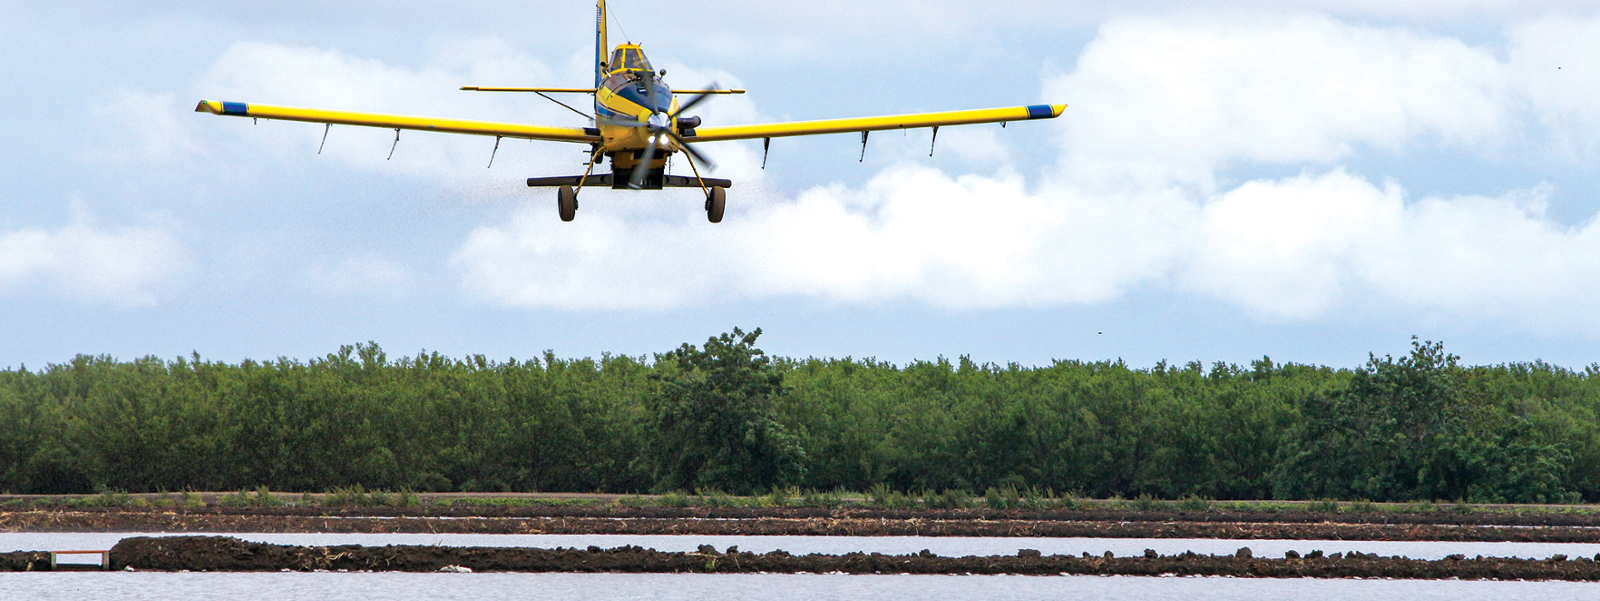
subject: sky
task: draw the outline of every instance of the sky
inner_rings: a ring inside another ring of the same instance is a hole
[[[575,222],[559,222],[554,190],[526,188],[524,178],[581,173],[585,146],[504,140],[490,165],[493,138],[408,132],[384,130],[334,126],[320,155],[321,125],[226,118],[192,112],[200,99],[572,126],[584,119],[534,95],[458,92],[460,86],[583,86],[592,82],[594,5],[577,2],[280,2],[249,6],[164,1],[36,3],[0,0],[0,341],[0,366],[39,368],[80,354],[224,360],[310,358],[372,340],[396,357],[425,351],[499,359],[659,353],[736,328],[763,328],[759,347],[786,357],[871,357],[896,363],[966,355],[983,362],[1047,365],[1054,360],[1241,363],[1261,358],[1355,368],[1374,354],[1405,354],[1413,337],[1439,341],[1470,365],[1539,360],[1580,369],[1600,358],[1600,2],[1160,1],[862,2],[612,2],[612,42],[640,42],[672,87],[743,86],[749,94],[712,98],[693,111],[713,125],[1061,103],[1069,106],[1056,120],[941,128],[931,158],[929,131],[877,132],[863,151],[857,134],[775,139],[763,169],[760,141],[699,144],[733,185],[722,224],[707,223],[698,191],[585,191]]]

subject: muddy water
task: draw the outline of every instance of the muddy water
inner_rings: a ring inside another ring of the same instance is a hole
[[[1048,576],[920,576],[615,574],[574,574],[250,573],[228,574],[176,573],[0,573],[0,598],[45,600],[226,599],[233,601],[281,601],[287,599],[375,599],[435,600],[456,599],[616,600],[689,601],[755,599],[781,601],[921,601],[931,599],[1053,601],[1185,601],[1202,598],[1211,601],[1298,599],[1340,600],[1539,601],[1590,600],[1600,596],[1600,584],[1554,582],[1416,581]]]
[[[591,545],[607,548],[635,545],[660,551],[687,552],[707,543],[721,550],[736,545],[741,551],[763,553],[781,549],[794,554],[843,554],[857,551],[901,555],[926,549],[945,557],[1015,555],[1019,549],[1036,549],[1047,555],[1078,555],[1086,552],[1097,556],[1109,551],[1118,556],[1139,556],[1148,548],[1168,556],[1190,551],[1205,555],[1225,555],[1247,546],[1259,557],[1282,557],[1286,551],[1358,552],[1432,560],[1452,555],[1545,559],[1554,554],[1590,557],[1600,554],[1600,544],[1536,543],[1427,542],[1175,539],[1121,539],[1055,538],[731,536],[618,535],[481,535],[459,534],[242,534],[226,534],[250,541],[277,544],[313,546],[351,544],[371,546],[394,545],[429,545],[494,547],[583,548]],[[144,533],[0,533],[0,552],[81,549],[109,549],[126,536],[160,536]]]

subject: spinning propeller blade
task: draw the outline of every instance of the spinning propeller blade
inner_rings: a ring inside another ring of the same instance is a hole
[[[668,131],[672,138],[692,159],[704,165],[709,169],[714,169],[714,163],[692,147],[678,132]],[[681,114],[693,108],[711,96],[712,94],[704,93],[696,96],[680,106],[671,116],[674,120]],[[713,82],[704,89],[716,90],[721,88],[717,82]]]
[[[674,141],[678,143],[679,147],[689,155],[696,161],[710,169],[714,169],[714,163],[699,152],[683,138],[675,132],[669,132]]]
[[[680,106],[677,112],[673,113],[673,117],[676,117],[677,115],[689,110],[709,97],[713,95],[710,94],[699,94]],[[717,85],[714,81],[710,87],[714,89]]]
[[[653,160],[657,147],[656,141],[659,137],[652,137],[642,157],[634,169],[630,176],[629,183],[629,187],[633,189],[641,189],[644,180],[650,169],[650,164]]]
[[[640,189],[651,168],[651,164],[662,144],[662,137],[667,136],[694,161],[705,166],[709,169],[714,168],[714,163],[694,148],[677,132],[670,125],[679,114],[696,106],[712,94],[699,94],[692,98],[670,114],[651,113],[650,118],[642,121],[617,119],[612,117],[596,117],[596,124],[620,127],[646,128],[649,137],[646,148],[631,173],[629,179],[629,188]],[[645,89],[649,108],[653,111],[657,110],[659,99],[658,89],[653,75],[646,75],[639,78]],[[718,85],[714,81],[707,89],[718,89]],[[656,122],[659,116],[667,117],[661,122]]]

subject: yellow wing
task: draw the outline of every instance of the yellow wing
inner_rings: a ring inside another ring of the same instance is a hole
[[[446,119],[341,111],[202,100],[196,108],[196,112],[207,112],[218,115],[400,129],[583,143],[601,142],[601,138],[597,129],[577,127],[555,127],[508,123]]]
[[[686,141],[699,142],[870,131],[983,123],[1006,122],[1054,118],[1063,113],[1066,104],[1040,105],[932,113],[747,125],[696,128],[693,135],[684,135]]]

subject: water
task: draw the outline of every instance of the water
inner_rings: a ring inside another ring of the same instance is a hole
[[[1091,538],[765,536],[419,534],[353,534],[331,533],[293,534],[242,533],[225,535],[265,543],[316,546],[347,544],[378,546],[391,544],[502,547],[614,547],[634,545],[664,551],[692,551],[704,543],[721,550],[737,545],[741,551],[762,553],[780,549],[796,554],[840,554],[858,551],[909,555],[925,548],[941,556],[1015,555],[1019,549],[1036,549],[1046,555],[1091,553],[1097,556],[1109,551],[1118,556],[1139,556],[1148,548],[1168,556],[1186,551],[1214,555],[1232,554],[1240,547],[1250,547],[1257,557],[1283,557],[1285,551],[1359,552],[1419,559],[1438,559],[1454,554],[1543,559],[1558,553],[1571,557],[1600,555],[1600,544],[1542,543],[1415,542],[1299,540],[1141,539]],[[174,536],[194,533],[0,533],[0,551],[107,549],[128,536]],[[98,561],[93,555],[71,561]]]
[[[0,574],[0,598],[41,600],[224,599],[231,601],[282,601],[291,599],[406,600],[502,599],[563,600],[641,600],[686,601],[756,599],[782,601],[923,601],[931,599],[1045,601],[1189,601],[1200,598],[1209,601],[1301,599],[1335,600],[1542,601],[1590,600],[1600,597],[1600,585],[1560,582],[1422,581],[1044,576],[576,574],[243,573],[22,573]]]

